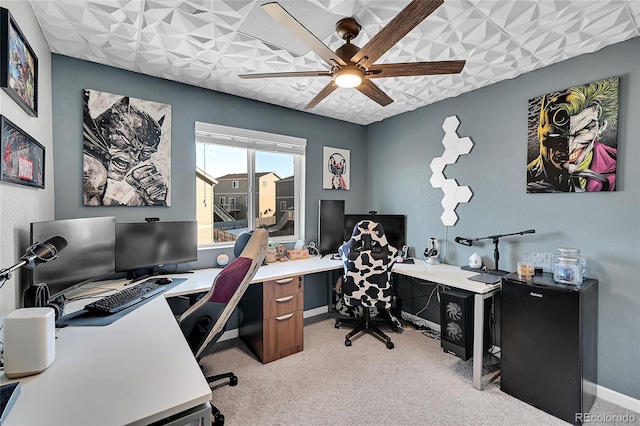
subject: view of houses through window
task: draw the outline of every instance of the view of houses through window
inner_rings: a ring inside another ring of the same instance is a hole
[[[198,226],[198,242],[199,246],[234,242],[241,233],[260,227],[266,228],[272,240],[286,239],[291,240],[300,239],[300,225],[301,188],[304,173],[300,172],[304,162],[298,146],[288,151],[286,144],[275,144],[248,138],[230,137],[225,139],[218,134],[196,131],[196,206]],[[232,129],[237,132],[242,129]]]

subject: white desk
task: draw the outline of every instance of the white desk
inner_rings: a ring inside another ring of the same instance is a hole
[[[50,367],[40,374],[18,379],[22,385],[21,394],[9,413],[4,426],[58,424],[71,425],[148,424],[208,403],[211,396],[210,388],[191,352],[165,299],[156,298],[109,325],[98,327],[68,327],[58,330],[56,342],[56,358]],[[482,367],[482,348],[484,299],[499,290],[500,284],[488,285],[467,279],[475,273],[449,265],[429,265],[417,259],[414,264],[396,264],[393,269],[395,273],[475,292],[474,358],[473,386],[480,390],[483,386]],[[304,275],[342,269],[342,263],[337,260],[316,257],[302,260],[272,263],[260,268],[252,282],[262,282],[300,274]],[[192,294],[208,290],[221,269],[213,268],[175,276],[188,280],[164,293],[166,297]],[[67,313],[79,309],[92,300],[87,299],[69,304]],[[108,282],[108,287],[121,288],[125,280]],[[13,382],[1,374],[0,383]]]
[[[49,368],[37,375],[11,380],[1,374],[0,383],[21,381],[21,392],[2,426],[21,425],[145,425],[202,405],[209,405],[211,391],[181,332],[167,302],[162,298],[156,298],[109,325],[98,327],[65,327],[57,332],[55,360]]]
[[[474,304],[473,386],[480,390],[488,383],[495,379],[498,373],[489,373],[483,376],[482,372],[484,321],[484,300],[500,290],[500,284],[486,284],[468,279],[478,272],[463,270],[458,266],[444,264],[432,265],[415,258],[414,264],[395,263],[393,269],[394,273],[469,291],[475,293]],[[304,275],[314,273],[342,269],[342,261],[329,258],[314,257],[309,259],[281,262],[274,262],[260,268],[252,281],[254,283],[278,279],[300,274]],[[191,294],[208,290],[214,278],[221,269],[205,269],[196,271],[193,275],[180,275],[189,278],[186,282],[166,292],[166,297]]]
[[[334,270],[342,269],[342,265],[341,261],[328,258],[313,257],[305,259],[282,262],[274,262],[260,267],[257,272],[251,283],[257,283],[271,280],[275,280],[295,275],[303,275]],[[170,297],[184,295],[188,295],[209,290],[215,277],[223,269],[217,268],[197,270],[192,274],[175,275],[176,278],[187,278],[187,281],[165,292],[165,297]]]

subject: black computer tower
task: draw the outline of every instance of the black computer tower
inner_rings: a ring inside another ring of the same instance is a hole
[[[598,281],[586,278],[581,286],[556,284],[551,274],[545,273],[534,277],[520,279],[517,274],[510,274],[504,277],[502,282],[501,351],[501,390],[546,412],[573,424],[582,424],[580,414],[588,413],[596,397],[597,373],[597,317]]]
[[[440,308],[441,346],[444,351],[452,354],[460,358],[465,361],[469,359],[473,356],[474,316],[474,298],[475,294],[467,291],[454,289],[440,292]],[[487,350],[490,345],[490,330],[491,299],[485,299],[483,345],[483,350]]]

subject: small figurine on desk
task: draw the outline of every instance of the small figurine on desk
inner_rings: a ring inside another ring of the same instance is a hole
[[[284,244],[279,244],[277,247],[277,249],[276,260],[279,261],[283,262],[288,260],[287,256],[286,255],[286,248]]]
[[[481,269],[483,265],[483,263],[482,259],[477,253],[473,253],[469,258],[469,267],[476,269]]]

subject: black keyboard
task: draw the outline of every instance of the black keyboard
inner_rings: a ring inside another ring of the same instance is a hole
[[[114,314],[153,297],[167,289],[167,286],[159,285],[151,281],[146,281],[131,287],[129,287],[118,292],[86,305],[85,309],[91,312],[106,315]]]

